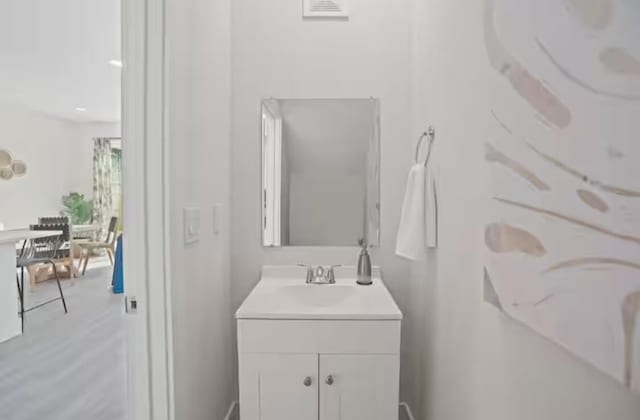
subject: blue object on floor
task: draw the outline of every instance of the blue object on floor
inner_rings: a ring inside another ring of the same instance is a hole
[[[117,240],[115,258],[113,274],[112,283],[112,289],[114,294],[120,294],[124,293],[123,265],[123,253],[122,249],[123,237],[121,233]]]

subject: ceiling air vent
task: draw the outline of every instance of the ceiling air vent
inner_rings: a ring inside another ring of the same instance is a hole
[[[348,15],[346,8],[346,0],[303,0],[303,17],[347,17]]]

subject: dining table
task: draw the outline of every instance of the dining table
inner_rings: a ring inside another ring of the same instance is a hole
[[[18,289],[16,281],[17,251],[17,244],[23,241],[61,235],[63,231],[37,231],[26,229],[16,229],[14,230],[6,230],[0,231],[0,343],[1,343],[22,334],[21,329],[21,322],[19,314],[19,298]]]

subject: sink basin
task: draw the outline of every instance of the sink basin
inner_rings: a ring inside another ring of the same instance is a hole
[[[402,320],[402,315],[395,302],[382,281],[379,269],[373,268],[373,284],[369,286],[360,286],[356,284],[356,267],[342,267],[335,270],[336,284],[310,285],[305,283],[306,269],[294,266],[265,266],[263,270],[261,279],[240,307],[236,313],[236,319],[329,319],[352,320]]]
[[[282,287],[282,291],[283,295],[298,301],[302,304],[314,306],[326,307],[338,304],[346,300],[354,295],[356,291],[354,286],[340,285],[305,285],[291,285]]]

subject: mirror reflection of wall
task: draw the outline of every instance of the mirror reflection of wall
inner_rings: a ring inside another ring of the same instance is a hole
[[[262,226],[264,246],[356,246],[362,237],[371,245],[379,245],[379,101],[375,99],[269,99],[262,102],[262,148],[263,152],[262,195]]]

